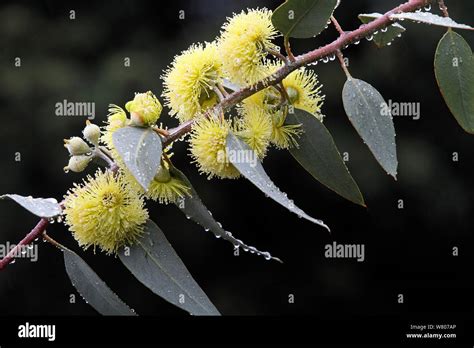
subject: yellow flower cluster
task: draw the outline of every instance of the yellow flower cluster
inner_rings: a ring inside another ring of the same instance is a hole
[[[175,58],[169,69],[165,71],[163,78],[164,82],[164,91],[163,96],[172,113],[182,122],[193,118],[218,102],[218,96],[216,90],[225,78],[239,85],[253,84],[265,76],[268,71],[264,64],[264,59],[268,54],[267,49],[275,50],[276,46],[272,42],[277,33],[271,21],[271,11],[262,8],[261,10],[249,10],[236,15],[228,20],[223,26],[221,36],[212,43],[193,45]]]

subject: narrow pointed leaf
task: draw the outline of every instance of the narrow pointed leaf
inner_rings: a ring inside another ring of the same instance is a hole
[[[4,199],[8,198],[14,201],[30,212],[42,218],[49,218],[54,217],[61,214],[62,210],[59,204],[56,199],[52,198],[34,198],[30,196],[26,197],[15,194],[6,194],[1,196],[0,195],[0,199]]]
[[[373,35],[373,40],[376,45],[380,48],[390,43],[404,32],[406,29],[398,23],[395,23],[382,30],[386,31],[379,30],[376,34]],[[374,13],[370,14],[361,14],[358,16],[362,23],[366,24],[382,16],[382,14],[378,13]]]
[[[188,217],[206,229],[214,233],[216,237],[226,240],[233,244],[234,248],[241,248],[242,250],[251,252],[264,257],[268,260],[272,259],[279,262],[283,262],[278,258],[273,256],[268,252],[263,252],[242,242],[242,240],[236,238],[229,232],[223,229],[221,224],[215,220],[211,213],[204,204],[188,179],[183,173],[176,168],[172,167],[171,170],[172,174],[182,180],[190,189],[190,195],[185,196],[179,201],[176,204],[181,211]]]
[[[430,24],[439,26],[470,30],[474,30],[474,28],[464,24],[460,24],[455,22],[455,21],[448,17],[442,17],[429,12],[409,12],[405,13],[401,13],[389,15],[391,20],[408,20],[419,23]]]
[[[141,186],[146,190],[156,174],[160,164],[162,148],[162,144],[160,136],[155,133],[152,129],[128,126],[117,130],[113,135],[113,142],[115,148],[121,157],[127,168],[132,174]]]
[[[293,113],[287,115],[286,122],[289,124],[301,124],[304,132],[298,139],[298,147],[291,147],[290,152],[295,159],[317,180],[343,197],[359,205],[365,206],[364,200],[358,186],[350,174],[337,148],[331,135],[322,122],[312,115],[303,110],[295,109]]]
[[[119,257],[122,262],[136,278],[153,292],[172,304],[185,310],[194,315],[220,315],[218,311],[208,298],[207,296],[192,277],[188,270],[157,225],[149,219],[146,224],[145,231],[143,235],[134,245],[130,247],[129,254],[123,250],[119,253]]]
[[[345,84],[342,92],[344,108],[351,122],[376,159],[387,173],[396,178],[398,162],[396,153],[395,136],[395,130],[391,113],[386,103],[383,98],[377,90],[369,84],[361,80],[350,78]]]
[[[226,140],[226,153],[247,154],[246,156],[229,156],[230,161],[244,177],[254,184],[258,188],[269,197],[300,217],[304,218],[329,230],[323,221],[313,218],[295,205],[293,201],[288,198],[271,180],[266,173],[262,165],[253,151],[245,142],[233,134],[229,133]],[[243,157],[252,158],[254,160],[237,160]]]
[[[87,264],[87,263],[74,252],[66,248],[63,248],[64,260],[66,271],[73,285],[84,299],[98,312],[103,315],[130,316],[134,316],[137,314],[125,304]]]
[[[468,43],[458,34],[451,30],[448,31],[439,42],[436,52],[434,65],[436,77],[442,95],[451,112],[455,117],[457,121],[466,132],[474,133],[474,59],[472,51]]]
[[[308,38],[316,36],[324,30],[338,2],[337,0],[287,0],[275,10],[272,16],[272,22],[277,29],[286,37],[301,38]]]

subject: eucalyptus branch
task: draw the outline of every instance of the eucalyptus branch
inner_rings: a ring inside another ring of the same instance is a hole
[[[219,89],[220,93],[223,97],[221,101],[211,110],[207,112],[209,115],[213,112],[221,112],[239,103],[248,97],[270,86],[274,86],[278,85],[292,72],[300,68],[327,56],[337,55],[341,61],[342,54],[341,51],[353,42],[358,41],[367,36],[392,24],[393,22],[390,18],[391,14],[406,12],[412,12],[426,5],[427,0],[409,0],[381,16],[370,23],[362,25],[357,29],[347,32],[343,32],[335,19],[331,19],[341,35],[334,41],[324,46],[304,54],[296,57],[292,54],[289,43],[289,39],[285,37],[284,46],[288,56],[288,62],[274,73],[254,85],[245,87],[230,94],[224,93]],[[0,270],[4,269],[7,265],[13,261],[21,246],[25,246],[30,244],[42,235],[48,242],[53,240],[44,233],[49,223],[48,219],[42,218],[32,230],[0,261]],[[177,127],[165,132],[155,129],[158,133],[164,137],[163,144],[164,147],[179,139],[191,131],[194,121],[196,120],[192,119],[181,124]],[[105,161],[113,172],[118,171],[118,165],[108,156],[111,155],[99,147],[94,150],[94,154]],[[439,0],[440,6],[443,5],[443,13],[447,14],[447,9],[442,0]]]
[[[425,6],[428,0],[410,0],[393,9],[369,23],[362,25],[357,29],[342,34],[334,41],[324,46],[299,56],[291,58],[288,40],[285,40],[285,48],[290,59],[290,62],[279,69],[271,75],[253,85],[245,87],[232,93],[214,108],[218,108],[227,109],[239,103],[250,96],[270,86],[277,85],[292,72],[300,68],[327,56],[335,55],[347,46],[356,41],[358,41],[373,33],[394,23],[389,17],[396,13],[409,12],[413,12]],[[190,120],[183,123],[179,126],[171,130],[169,136],[164,139],[164,147],[191,131],[194,120]]]

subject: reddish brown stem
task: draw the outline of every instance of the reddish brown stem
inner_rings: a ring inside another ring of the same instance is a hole
[[[440,9],[442,12],[444,17],[449,17],[449,14],[447,6],[445,4],[444,0],[438,0],[439,5]]]

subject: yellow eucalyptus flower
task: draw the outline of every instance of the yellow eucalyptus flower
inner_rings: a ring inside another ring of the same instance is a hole
[[[268,112],[260,106],[249,103],[244,103],[241,112],[243,116],[239,123],[239,130],[238,135],[256,152],[257,156],[261,159],[265,157],[270,141],[272,133],[272,120]]]
[[[236,178],[240,175],[238,171],[228,160],[226,145],[226,140],[227,136],[231,130],[231,126],[227,120],[218,119],[212,116],[208,118],[203,116],[194,126],[189,142],[190,146],[191,155],[198,166],[200,172],[208,175],[208,180],[215,176],[219,178]]]
[[[125,106],[126,110],[129,111],[131,118],[131,124],[137,126],[149,127],[155,124],[159,118],[162,111],[162,105],[156,97],[151,91],[144,93],[136,93],[134,99],[128,102]]]
[[[122,171],[126,180],[130,183],[134,190],[142,194],[145,198],[157,201],[162,204],[175,203],[185,196],[190,194],[190,188],[180,179],[176,177],[170,172],[168,163],[163,161],[157,173],[151,183],[146,192],[133,176],[126,168],[122,168]]]
[[[266,9],[256,9],[236,14],[225,23],[219,41],[219,51],[222,57],[224,69],[231,81],[242,85],[253,84],[265,76],[267,72],[263,64],[263,60],[267,55],[266,49],[278,49],[271,41],[277,36],[277,32],[271,21],[272,12]]]
[[[222,77],[222,64],[218,53],[218,49],[215,43],[207,43],[205,46],[201,44],[194,45],[175,58],[171,66],[165,73],[163,77],[164,83],[164,91],[163,96],[171,110],[171,115],[176,115],[181,122],[187,121],[203,111],[215,105],[218,101],[217,96],[213,90],[216,84],[220,82]]]
[[[128,119],[125,111],[120,107],[111,103],[109,106],[109,112],[106,124],[105,129],[101,137],[101,142],[105,144],[110,150],[114,149],[112,136],[115,131],[126,126],[129,120]]]
[[[324,96],[321,95],[321,87],[314,72],[303,67],[289,74],[282,82],[289,97],[291,104],[296,108],[304,110],[313,115],[321,121],[323,120],[323,116],[321,113],[321,108],[324,101]]]
[[[75,184],[74,188],[69,190],[64,202],[65,221],[78,243],[86,249],[91,246],[95,249],[97,247],[109,254],[117,252],[120,247],[132,244],[139,238],[143,231],[143,226],[148,218],[148,213],[144,206],[143,198],[134,190],[130,186],[121,175],[115,175],[109,171],[103,172],[99,170],[94,177],[88,176],[82,185]]]

